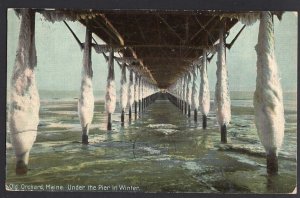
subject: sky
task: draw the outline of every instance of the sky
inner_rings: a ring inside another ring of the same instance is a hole
[[[57,22],[53,23],[46,21],[40,14],[36,14],[36,38],[37,60],[36,77],[39,90],[70,90],[74,91],[80,88],[83,53],[80,49],[77,43],[63,22]],[[231,49],[227,51],[227,59],[229,82],[229,89],[232,91],[251,91],[255,90],[256,76],[256,64],[257,56],[254,48],[257,43],[259,21],[251,26],[247,26],[237,40]],[[297,91],[297,85],[297,25],[297,14],[290,12],[286,12],[281,21],[274,17],[275,51],[279,70],[279,74],[284,91]],[[20,24],[20,20],[15,14],[13,10],[8,10],[7,45],[7,68],[8,90],[10,86],[10,80],[15,60]],[[106,62],[102,55],[96,53],[93,49],[92,54],[92,62],[94,74],[93,81],[94,91],[105,90],[108,67]],[[208,65],[208,76],[211,91],[214,91],[216,80],[216,60],[217,56],[215,56]],[[81,41],[84,42],[85,34],[85,27],[78,22],[67,22],[71,27]],[[243,25],[239,23],[231,30],[227,40],[229,43]],[[115,70],[116,82],[120,82],[120,70],[119,65],[115,63]],[[98,43],[103,43],[100,39],[94,36]],[[117,90],[121,86],[117,83]]]

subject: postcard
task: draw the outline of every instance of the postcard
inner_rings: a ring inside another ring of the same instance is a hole
[[[199,10],[128,10],[29,8],[9,8],[7,12],[7,80],[6,177],[6,191],[83,192],[203,193],[227,194],[236,193],[260,194],[297,193],[297,78],[298,12],[285,11],[243,11]]]

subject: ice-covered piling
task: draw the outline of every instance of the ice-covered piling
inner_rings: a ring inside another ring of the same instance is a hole
[[[187,89],[186,94],[187,106],[188,110],[187,108],[188,113],[188,117],[190,117],[191,105],[191,97],[192,95],[190,87],[191,77],[190,73],[188,73],[187,76]]]
[[[10,111],[8,116],[11,142],[15,152],[16,158],[16,174],[26,174],[28,170],[29,153],[36,139],[37,132],[37,128],[39,121],[39,115],[40,101],[35,78],[35,69],[37,62],[35,42],[35,12],[30,9],[21,9],[21,21],[18,46],[11,82]]]
[[[227,127],[230,121],[231,117],[231,108],[229,92],[228,87],[228,74],[226,62],[226,54],[225,50],[226,50],[224,42],[224,27],[222,27],[221,29],[220,27],[219,38],[220,42],[218,48],[217,73],[216,71],[217,80],[215,92],[216,110],[217,119],[221,130],[221,142],[223,143],[227,143]]]
[[[140,75],[138,79],[139,80],[138,83],[139,81],[138,86],[138,96],[139,106],[138,104],[139,108],[139,113],[141,113],[141,109],[142,101],[141,102],[142,98],[142,79]]]
[[[126,75],[126,67],[124,62],[121,66],[121,77],[120,84],[121,82],[120,95],[120,100],[122,112],[121,113],[121,120],[122,126],[124,123],[124,116],[127,104],[128,98],[127,82]]]
[[[282,90],[278,74],[274,50],[274,41],[273,20],[271,12],[262,12],[260,16],[260,20],[258,40],[258,44],[256,45],[257,59],[257,68],[256,89],[254,95],[254,111],[256,128],[260,139],[266,151],[267,157],[267,170],[268,174],[277,174],[278,170],[278,152],[282,144],[284,136],[284,110],[283,105]]]
[[[184,78],[181,77],[180,84],[180,88],[179,86],[180,92],[180,108],[183,113],[184,109]]]
[[[111,114],[115,111],[116,103],[116,89],[115,85],[114,66],[114,59],[113,57],[114,53],[112,48],[109,54],[108,67],[108,72],[107,83],[105,101],[105,106],[108,117],[107,130],[111,130],[112,128],[111,118]]]
[[[186,114],[187,113],[187,109],[186,96],[186,75],[182,78],[183,80],[182,94],[183,106],[183,113]]]
[[[91,40],[92,34],[88,27],[86,29],[86,34],[84,46],[83,59],[82,77],[81,84],[80,94],[78,102],[78,113],[82,129],[82,143],[84,144],[88,144],[88,140],[89,128],[92,122],[94,110],[94,100],[93,89],[92,80],[93,74],[91,56]]]
[[[196,81],[197,83],[197,68],[196,68],[192,71],[193,77],[193,81],[192,90],[191,109],[195,110],[194,111],[194,120],[196,123],[197,119],[197,115],[198,107],[199,103],[197,93],[198,91]]]
[[[207,61],[206,50],[204,50],[203,53],[203,57],[202,61],[203,61],[202,65],[200,68],[200,73],[201,79],[200,83],[199,102],[200,111],[201,111],[203,119],[203,129],[206,129],[207,125],[207,116],[209,112],[210,108],[210,97],[209,84],[207,72]]]
[[[129,120],[131,120],[132,114],[132,106],[134,102],[135,98],[135,96],[134,91],[135,91],[133,79],[133,71],[131,68],[129,76],[129,86],[128,93],[129,101],[128,99],[129,111]]]
[[[138,73],[135,73],[135,77],[134,92],[134,97],[135,103],[134,101],[135,105],[135,119],[137,119],[137,115],[138,111],[137,108],[138,110],[139,95],[139,78],[137,74]]]

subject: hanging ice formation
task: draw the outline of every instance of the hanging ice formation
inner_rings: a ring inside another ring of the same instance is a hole
[[[37,135],[37,128],[39,121],[39,115],[40,101],[35,78],[35,69],[37,62],[35,42],[35,12],[30,9],[21,9],[21,21],[18,46],[11,82],[10,111],[8,116],[11,142],[16,156],[16,174],[26,174],[28,169],[29,154]]]
[[[121,122],[124,123],[124,116],[127,104],[128,98],[127,82],[126,75],[126,68],[125,63],[123,63],[121,69],[121,77],[120,84],[121,82],[120,94],[121,110],[122,108],[121,118]]]
[[[135,89],[133,79],[133,71],[134,70],[130,69],[129,80],[129,87],[128,92],[129,102],[128,100],[129,104],[128,102],[129,108],[129,119],[131,119],[132,111],[132,106],[134,102],[135,98]]]
[[[190,117],[191,103],[191,96],[192,94],[190,88],[191,76],[189,72],[187,75],[187,86],[186,97],[188,108],[188,117]]]
[[[227,140],[227,129],[226,129],[229,123],[231,118],[231,114],[230,99],[228,87],[228,73],[226,63],[226,55],[225,50],[226,50],[224,42],[224,30],[225,29],[221,28],[219,37],[220,42],[218,48],[217,73],[216,71],[217,80],[215,92],[216,109],[216,113],[218,122],[221,129],[221,142],[226,144]]]
[[[180,82],[181,80],[181,86],[179,87],[180,91],[180,106],[182,113],[184,110],[184,79],[182,76]]]
[[[106,91],[105,102],[106,111],[108,114],[108,119],[107,130],[111,130],[111,114],[114,113],[116,105],[116,89],[115,85],[114,66],[114,60],[113,55],[114,53],[112,49],[110,53],[109,52],[108,70],[108,74]]]
[[[278,75],[277,66],[274,50],[274,35],[272,14],[269,12],[262,12],[259,27],[258,44],[256,45],[257,59],[257,68],[256,89],[254,95],[254,108],[255,122],[259,137],[267,153],[267,170],[269,174],[276,174],[278,170],[278,165],[277,158],[278,152],[282,144],[284,135],[284,110],[283,105],[282,90]]]
[[[139,97],[139,78],[137,74],[138,73],[135,73],[135,77],[134,92],[135,108],[135,119],[137,119],[137,114],[138,110],[136,109],[138,109]]]
[[[197,113],[199,101],[198,100],[197,91],[198,93],[197,87],[197,83],[196,85],[197,79],[197,71],[196,66],[195,68],[192,72],[193,76],[192,93],[191,100],[191,109],[194,110],[194,120],[197,121]]]
[[[206,129],[207,123],[207,116],[209,112],[210,108],[210,97],[209,84],[207,72],[207,61],[206,50],[204,50],[203,53],[203,60],[202,58],[203,63],[201,67],[200,68],[200,73],[201,79],[199,97],[199,104],[200,110],[202,114],[203,118],[203,129]]]
[[[182,93],[183,107],[183,113],[186,114],[187,113],[187,109],[186,94],[186,74],[183,78],[182,76],[183,81],[183,85],[182,90],[183,88]]]
[[[78,102],[78,113],[82,129],[82,143],[84,144],[88,144],[88,140],[89,128],[92,122],[94,109],[94,99],[93,90],[92,79],[93,75],[91,57],[91,38],[92,34],[88,27],[87,29],[86,27],[86,36],[84,46],[83,59],[82,78],[81,83],[80,96]]]
[[[141,110],[142,103],[141,99],[142,101],[142,79],[140,75],[138,79],[139,79],[139,84],[137,85],[139,85],[138,89],[138,93],[139,107],[139,113],[141,113],[142,108]]]

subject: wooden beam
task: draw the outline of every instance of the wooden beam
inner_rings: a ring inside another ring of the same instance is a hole
[[[117,30],[115,28],[111,23],[105,16],[104,14],[100,14],[100,16],[104,19],[105,23],[105,24],[107,27],[108,28],[112,31],[119,40],[120,44],[120,45],[124,45],[124,40]]]
[[[133,44],[115,45],[107,45],[103,44],[105,45],[99,45],[100,47],[107,48],[111,47],[115,49],[119,49],[124,48],[124,49],[129,48],[167,48],[184,49],[191,49],[200,50],[205,49],[208,47],[204,45],[194,46],[196,45],[175,45],[157,44]]]
[[[197,16],[195,16],[195,18],[200,26],[201,27],[199,31],[198,31],[191,37],[190,41],[191,41],[200,33],[204,30],[205,30],[206,27],[214,20],[215,16],[211,17],[210,20],[208,20],[206,24],[202,26],[202,25],[198,20]]]
[[[179,38],[180,41],[184,43],[184,41],[177,33],[167,22],[165,19],[158,14],[155,16],[158,16],[162,21],[174,35],[178,38]]]

